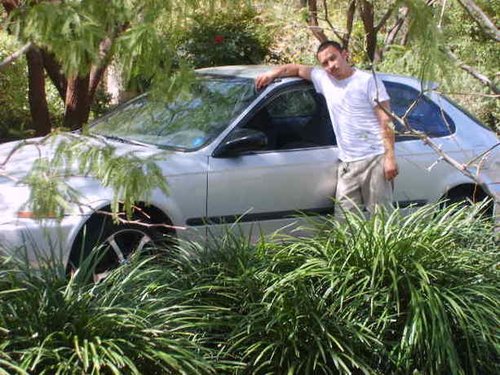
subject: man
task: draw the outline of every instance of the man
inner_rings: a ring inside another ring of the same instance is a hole
[[[390,110],[388,94],[382,82],[371,74],[352,67],[348,62],[348,53],[338,42],[327,41],[320,44],[316,56],[322,68],[293,64],[283,65],[257,77],[256,82],[257,89],[261,89],[278,77],[297,76],[312,82],[317,92],[324,94],[338,143],[340,163],[338,173],[338,183],[336,191],[336,199],[344,212],[365,206],[371,213],[379,205],[390,206],[392,202],[393,181],[398,172],[394,151],[394,133],[391,127],[391,117],[385,112]]]

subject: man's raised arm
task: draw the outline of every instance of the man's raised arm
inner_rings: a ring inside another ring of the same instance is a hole
[[[286,77],[295,76],[311,81],[311,73],[312,67],[304,65],[296,64],[286,64],[275,68],[269,72],[260,75],[255,79],[256,84],[256,88],[259,90],[263,88],[269,84],[275,79],[281,77]]]

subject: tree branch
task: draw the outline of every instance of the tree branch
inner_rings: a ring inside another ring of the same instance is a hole
[[[319,27],[317,16],[318,13],[317,8],[317,1],[315,0],[308,0],[308,11],[309,9],[308,23],[313,34],[320,42],[322,42],[328,39],[323,30],[321,27]]]
[[[396,7],[395,4],[392,4],[380,20],[378,24],[375,27],[375,31],[377,32],[381,31],[380,30],[386,23],[392,14]]]
[[[328,6],[326,0],[323,0],[324,13],[325,13],[324,19],[327,23],[332,31],[338,39],[342,41],[343,40],[343,36],[339,33],[332,23],[329,18]]]
[[[5,69],[15,61],[18,59],[34,47],[33,43],[29,42],[23,46],[23,47],[6,58],[1,62],[0,63],[0,71],[4,70]]]
[[[494,84],[494,82],[488,78],[488,77],[474,69],[474,68],[462,62],[450,49],[446,48],[445,51],[448,56],[462,69],[478,80],[484,85],[488,87],[495,95],[500,95],[500,88]]]
[[[496,41],[500,41],[500,32],[494,23],[482,10],[473,0],[457,0],[460,4],[467,12],[474,21],[478,24],[485,34]]]

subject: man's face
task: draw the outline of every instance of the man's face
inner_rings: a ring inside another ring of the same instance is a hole
[[[341,51],[333,46],[329,46],[318,53],[317,57],[319,62],[325,71],[332,76],[337,79],[343,79],[348,77],[351,73],[351,68],[347,61],[348,54],[346,50]]]

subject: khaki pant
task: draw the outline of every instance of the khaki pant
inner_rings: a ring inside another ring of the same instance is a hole
[[[335,210],[337,217],[342,218],[345,211],[360,211],[365,208],[372,214],[377,206],[382,206],[388,209],[392,207],[393,193],[393,182],[385,179],[383,166],[384,160],[384,154],[367,158],[362,160],[350,162],[340,162],[338,173],[336,196],[337,209]]]

